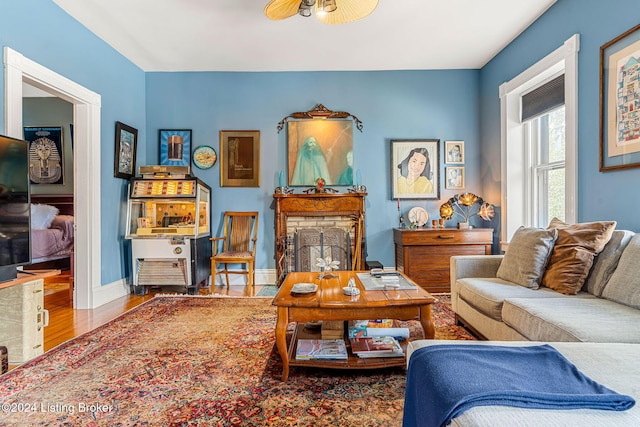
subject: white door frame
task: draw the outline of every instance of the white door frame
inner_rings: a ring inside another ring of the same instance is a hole
[[[74,163],[75,271],[74,309],[94,309],[94,288],[101,287],[101,253],[100,166],[100,122],[101,96],[25,57],[9,47],[4,47],[5,78],[5,135],[23,139],[23,82],[36,87],[73,104],[74,118]]]

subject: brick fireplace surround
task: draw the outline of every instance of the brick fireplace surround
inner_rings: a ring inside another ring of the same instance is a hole
[[[349,234],[351,245],[347,252],[351,255],[351,269],[360,270],[364,268],[364,237],[365,199],[366,193],[350,192],[351,193],[274,194],[275,204],[275,234],[277,277],[280,284],[287,272],[294,271],[292,244],[295,233],[302,229],[315,229],[319,231],[335,228],[342,229]]]

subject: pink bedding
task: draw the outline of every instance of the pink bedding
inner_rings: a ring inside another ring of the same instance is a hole
[[[54,219],[49,229],[43,230],[31,230],[31,239],[32,261],[40,261],[41,258],[61,256],[67,256],[72,252],[74,241],[74,217],[67,215],[57,215]]]

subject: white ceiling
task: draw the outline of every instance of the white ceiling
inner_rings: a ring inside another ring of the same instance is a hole
[[[297,15],[283,21],[271,21],[262,12],[269,0],[52,0],[144,71],[276,71],[453,69],[478,69],[485,64],[557,0],[381,0],[376,10],[369,16],[359,21],[340,25],[323,25],[315,17],[305,18]],[[339,8],[341,0],[335,0]]]

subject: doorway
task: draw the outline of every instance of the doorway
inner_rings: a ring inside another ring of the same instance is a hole
[[[8,136],[22,138],[23,132],[23,83],[28,84],[73,104],[74,142],[74,170],[75,254],[76,260],[74,268],[75,285],[74,294],[74,307],[78,309],[89,309],[97,306],[94,296],[94,288],[99,288],[101,284],[101,273],[100,226],[101,221],[100,202],[100,111],[101,96],[25,57],[13,49],[4,47],[5,71],[5,132]]]

